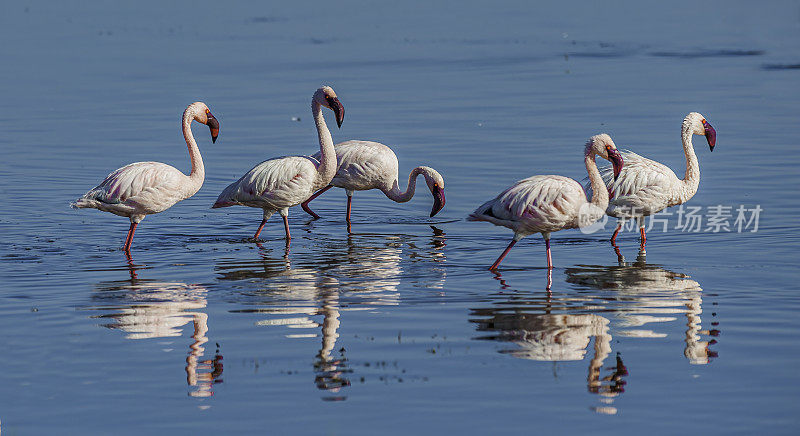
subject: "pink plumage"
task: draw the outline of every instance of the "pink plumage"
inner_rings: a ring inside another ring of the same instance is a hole
[[[587,226],[603,216],[608,203],[608,195],[594,160],[597,155],[612,162],[617,174],[624,164],[611,138],[606,134],[599,134],[590,138],[584,149],[585,164],[591,184],[595,188],[593,196],[588,200],[580,184],[573,179],[557,175],[540,175],[521,180],[478,208],[467,219],[471,221],[487,221],[499,226],[504,226],[514,231],[514,237],[506,249],[491,266],[491,270],[496,269],[515,243],[524,237],[534,233],[541,233],[546,241],[547,259],[548,269],[552,268],[552,262],[549,243],[550,233],[560,230]]]
[[[332,88],[325,86],[318,89],[312,97],[312,111],[317,129],[320,146],[320,153],[318,158],[307,156],[288,156],[269,159],[255,166],[238,180],[225,188],[211,208],[218,208],[239,205],[263,209],[263,218],[254,236],[256,240],[269,217],[277,210],[283,218],[287,245],[291,238],[288,223],[288,208],[301,203],[309,198],[317,190],[329,184],[336,170],[336,159],[330,132],[325,122],[321,107],[327,107],[335,113],[337,125],[341,127],[344,115],[344,109]]]
[[[415,193],[417,176],[422,175],[428,188],[433,195],[434,201],[430,216],[432,217],[444,207],[445,202],[443,177],[434,169],[426,166],[418,166],[410,172],[406,188],[401,192],[399,182],[399,167],[397,157],[390,147],[380,143],[369,141],[350,140],[335,145],[335,149],[337,161],[337,171],[329,185],[318,191],[302,204],[303,209],[316,218],[320,217],[307,206],[311,201],[332,187],[337,187],[345,189],[347,194],[347,205],[346,222],[350,223],[352,195],[356,191],[376,189],[381,191],[390,199],[401,204],[412,199]],[[320,154],[316,153],[313,158],[320,159]]]
[[[124,247],[124,252],[129,253],[136,226],[146,215],[162,212],[178,202],[195,194],[203,184],[205,174],[202,158],[190,127],[193,120],[208,125],[211,131],[212,143],[216,140],[219,130],[219,123],[204,103],[196,102],[187,107],[182,118],[182,129],[189,152],[192,168],[188,176],[172,166],[158,162],[141,162],[133,163],[112,172],[97,186],[70,205],[74,208],[92,208],[130,218],[131,223]]]
[[[687,167],[684,178],[680,180],[669,167],[629,151],[621,152],[626,165],[615,181],[610,167],[601,168],[604,183],[613,194],[606,211],[608,215],[618,218],[619,222],[611,240],[613,244],[625,220],[636,219],[640,229],[640,249],[644,250],[646,239],[643,219],[668,207],[683,204],[693,197],[698,188],[700,177],[699,164],[692,143],[692,135],[704,135],[712,152],[716,142],[716,131],[699,112],[691,112],[684,119],[681,129],[681,135]],[[592,187],[587,183],[587,191]]]

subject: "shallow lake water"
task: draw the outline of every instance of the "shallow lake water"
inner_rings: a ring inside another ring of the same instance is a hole
[[[4,434],[187,434],[200,432],[289,434],[496,433],[522,430],[558,433],[794,433],[800,423],[798,256],[800,203],[797,140],[800,135],[800,6],[795,2],[670,2],[665,4],[557,2],[457,2],[366,5],[358,2],[226,3],[203,1],[178,4],[155,2],[72,4],[15,3],[3,6],[0,117],[0,323],[2,354],[0,428]],[[679,125],[689,111],[700,111],[719,132],[713,155],[701,137],[694,137],[702,174],[699,192],[687,205],[701,208],[700,232],[678,230],[678,209],[648,234],[646,257],[638,254],[638,233],[621,233],[619,256],[608,241],[614,222],[594,234],[571,230],[552,234],[552,287],[548,291],[544,242],[535,234],[515,246],[496,275],[486,270],[512,237],[507,229],[464,220],[471,211],[515,181],[538,173],[584,178],[582,146],[593,133],[608,132],[619,146],[667,164],[682,176],[685,167]],[[286,250],[279,216],[271,218],[258,243],[251,239],[262,213],[250,208],[209,209],[221,189],[266,157],[316,152],[317,141],[308,101],[321,83],[333,85],[347,111],[342,129],[332,129],[334,141],[366,138],[392,145],[400,161],[401,181],[415,165],[431,165],[445,176],[447,205],[435,218],[427,218],[433,199],[423,188],[410,203],[396,204],[374,191],[355,193],[351,233],[344,223],[345,193],[335,188],[312,203],[322,219],[313,221],[297,207],[289,213],[294,240]],[[187,103],[204,100],[223,125],[213,146],[205,128],[194,127],[206,166],[206,183],[195,196],[143,221],[138,227],[130,259],[120,250],[129,224],[123,217],[68,206],[111,171],[129,162],[155,160],[190,170],[179,118]],[[719,205],[730,213],[728,230],[714,232],[709,211]],[[740,206],[747,220],[736,225]]]

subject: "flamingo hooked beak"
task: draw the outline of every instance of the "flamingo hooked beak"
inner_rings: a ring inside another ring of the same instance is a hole
[[[327,96],[326,100],[330,109],[334,112],[338,128],[339,127],[340,129],[343,122],[344,116],[345,111],[343,106],[337,97],[333,97]]]
[[[710,148],[710,150],[712,153],[715,146],[716,140],[716,130],[705,120],[703,120],[704,133]]]
[[[212,143],[215,143],[219,133],[220,126],[219,122],[213,115],[210,111],[206,113],[207,117],[207,121],[206,124],[209,126],[212,139]]]
[[[444,189],[437,184],[433,184],[435,185],[431,191],[434,197],[434,201],[430,216],[431,217],[435,216],[445,205],[445,198]]]

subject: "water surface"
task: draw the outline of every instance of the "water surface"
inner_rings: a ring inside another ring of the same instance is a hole
[[[318,433],[331,434],[537,431],[563,433],[705,432],[791,433],[799,423],[797,316],[798,178],[800,10],[792,1],[759,6],[744,2],[587,5],[581,2],[484,4],[480,2],[367,6],[354,2],[305,2],[300,4],[218,3],[201,1],[183,4],[11,4],[0,17],[2,66],[0,193],[0,325],[4,355],[0,420],[7,434],[90,433]],[[637,255],[637,234],[622,233],[620,257],[607,242],[612,223],[593,235],[572,230],[553,234],[553,285],[548,292],[543,241],[535,235],[516,245],[497,275],[485,270],[511,238],[508,230],[463,220],[469,212],[516,180],[538,173],[585,177],[581,152],[587,137],[607,131],[619,146],[663,162],[683,174],[679,124],[688,111],[702,112],[720,134],[713,155],[696,139],[703,180],[690,206],[762,207],[758,231],[650,232],[646,256]],[[354,196],[352,233],[346,232],[343,191],[331,190],[313,203],[323,218],[312,222],[299,208],[289,213],[294,239],[287,251],[277,215],[266,227],[258,244],[250,239],[262,214],[251,208],[208,209],[220,191],[256,163],[277,155],[314,152],[317,142],[308,104],[313,91],[322,83],[334,86],[348,114],[333,140],[369,139],[392,145],[404,174],[421,163],[438,169],[446,179],[447,206],[437,217],[427,218],[432,200],[424,189],[409,203],[396,205],[375,191]],[[189,172],[178,119],[187,103],[204,100],[223,124],[219,140],[212,146],[205,130],[195,129],[208,173],[201,192],[139,225],[130,260],[120,251],[129,223],[121,217],[67,206],[114,169],[133,161],[158,160]]]

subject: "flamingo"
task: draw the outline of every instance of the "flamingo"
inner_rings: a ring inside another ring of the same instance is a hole
[[[422,175],[435,200],[429,217],[436,215],[444,206],[445,202],[443,177],[434,169],[426,166],[418,166],[411,171],[406,190],[401,192],[399,186],[398,160],[391,148],[378,142],[352,140],[340,143],[335,146],[338,168],[330,184],[313,194],[309,199],[302,203],[302,208],[316,219],[320,217],[307,206],[311,201],[332,187],[337,187],[345,189],[347,194],[347,207],[346,220],[349,225],[351,218],[351,204],[354,191],[377,189],[381,190],[389,199],[399,203],[407,202],[414,196],[417,176]],[[320,159],[320,152],[311,157]]]
[[[196,102],[189,105],[183,113],[182,122],[183,133],[189,152],[192,168],[188,176],[172,166],[158,162],[136,162],[118,169],[111,173],[97,186],[71,204],[72,208],[92,208],[130,218],[131,223],[123,249],[129,255],[135,229],[146,215],[162,212],[178,202],[194,195],[203,184],[205,173],[201,155],[191,130],[191,124],[193,120],[206,125],[210,128],[212,142],[215,142],[219,132],[220,124],[204,102]]]
[[[557,175],[540,175],[521,180],[505,190],[495,198],[483,204],[467,218],[471,221],[487,221],[496,225],[506,227],[514,231],[513,239],[489,269],[494,271],[516,242],[524,237],[534,233],[541,233],[546,244],[548,270],[553,268],[549,241],[551,232],[586,226],[602,217],[607,206],[609,193],[605,189],[602,178],[595,162],[596,155],[610,161],[615,175],[619,173],[623,166],[623,159],[609,135],[600,134],[591,137],[584,148],[585,164],[594,192],[589,202],[579,182],[572,179]]]
[[[331,109],[335,114],[337,125],[340,129],[344,116],[344,109],[332,87],[324,86],[316,90],[312,98],[312,112],[319,137],[320,151],[316,158],[311,156],[287,156],[269,159],[255,166],[237,181],[225,188],[211,208],[217,208],[239,205],[263,209],[263,218],[253,238],[258,239],[261,231],[270,216],[278,211],[283,218],[287,245],[291,239],[288,221],[288,208],[301,203],[306,200],[316,191],[328,185],[336,172],[336,156],[331,135],[322,113],[322,106]]]
[[[644,249],[646,241],[644,222],[645,217],[659,212],[667,207],[683,204],[693,197],[697,191],[700,177],[699,164],[692,143],[692,136],[696,134],[705,136],[710,149],[713,153],[716,140],[716,131],[699,112],[691,112],[684,118],[681,129],[681,135],[687,166],[683,180],[679,179],[669,167],[626,150],[622,154],[626,164],[618,177],[612,178],[612,170],[608,166],[601,169],[604,182],[612,196],[606,211],[608,215],[618,218],[618,223],[611,239],[613,245],[622,226],[627,219],[636,218],[640,231],[640,248]],[[587,190],[591,187],[587,183]]]

